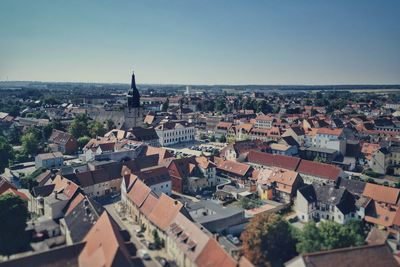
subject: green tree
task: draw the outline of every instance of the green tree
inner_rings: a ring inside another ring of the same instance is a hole
[[[161,249],[163,247],[163,243],[161,238],[160,238],[157,230],[155,228],[152,233],[153,235],[153,237],[154,243],[153,243],[156,249]]]
[[[14,153],[13,149],[6,139],[4,137],[0,136],[0,173],[3,173],[5,168],[9,166],[9,161],[14,159],[15,154]]]
[[[162,104],[162,108],[160,109],[164,112],[167,112],[169,107],[169,98],[167,98],[165,102]]]
[[[210,142],[215,142],[216,140],[215,136],[213,134],[210,138]]]
[[[104,136],[104,134],[108,131],[103,127],[105,126],[101,123],[97,121],[94,121],[90,123],[88,129],[89,127],[89,133],[91,137]]]
[[[273,110],[272,106],[269,105],[266,101],[267,100],[264,100],[257,102],[257,107],[256,112],[261,112],[265,114],[271,113]]]
[[[21,140],[22,132],[20,128],[16,127],[11,127],[8,133],[7,138],[10,143],[14,145],[16,145],[20,144]]]
[[[28,132],[21,137],[22,151],[24,154],[28,156],[29,155],[31,156],[37,153],[39,149],[39,143],[37,134],[34,134],[36,133],[31,131],[29,132]]]
[[[219,137],[219,142],[224,143],[226,143],[227,140],[225,135],[221,135],[220,139]]]
[[[68,129],[68,132],[71,134],[77,139],[80,137],[89,135],[88,122],[88,117],[85,115],[87,114],[78,114],[74,119],[70,125]]]
[[[252,218],[242,234],[241,238],[243,242],[243,253],[251,262],[257,266],[279,266],[296,255],[295,244],[296,240],[293,236],[291,227],[288,222],[278,215],[272,214],[261,213]]]
[[[344,225],[331,221],[322,221],[318,228],[314,222],[308,222],[298,236],[299,242],[297,245],[297,251],[300,253],[306,253],[347,247],[354,246],[359,246],[364,244],[365,236],[366,236],[362,222],[352,221]]]
[[[0,219],[1,223],[0,232],[0,254],[5,255],[9,255],[25,250],[29,243],[29,239],[27,233],[25,232],[26,224],[28,217],[27,203],[19,197],[12,194],[5,194],[0,196]]]
[[[77,139],[78,147],[82,149],[90,140],[91,138],[88,136],[85,136],[81,137]]]
[[[217,111],[221,111],[226,110],[227,106],[226,105],[226,98],[224,96],[220,96],[216,99],[215,104],[215,110]]]
[[[116,126],[113,120],[109,119],[107,119],[106,122],[106,127],[107,131],[110,131],[116,128]]]
[[[312,221],[312,222],[307,223],[299,234],[298,238],[298,242],[296,246],[297,252],[302,253],[312,252],[321,250],[323,246],[323,241],[318,228],[316,225],[316,223]]]

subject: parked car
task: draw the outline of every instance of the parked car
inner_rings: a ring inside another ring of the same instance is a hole
[[[141,250],[138,250],[138,256],[144,260],[150,260],[151,258],[147,251],[143,249],[139,249]]]
[[[169,262],[164,258],[162,257],[157,257],[156,259],[160,264],[160,265],[165,267],[170,266]]]
[[[227,234],[227,239],[233,243],[234,245],[238,245],[240,242],[240,241],[237,237],[232,235],[233,234],[229,234],[228,236]]]

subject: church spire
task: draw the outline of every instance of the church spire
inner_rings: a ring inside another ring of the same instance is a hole
[[[128,108],[139,108],[140,106],[140,95],[138,90],[136,86],[135,77],[134,71],[133,73],[132,71],[131,86],[131,87],[128,92],[127,99],[128,104]]]
[[[131,85],[131,89],[136,89],[136,85],[135,78],[134,70],[132,70],[132,74]]]

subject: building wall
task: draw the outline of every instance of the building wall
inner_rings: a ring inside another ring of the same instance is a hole
[[[191,126],[189,127],[180,128],[169,130],[156,130],[156,132],[159,137],[159,141],[161,146],[165,146],[172,145],[182,142],[194,141],[195,132],[195,128]]]

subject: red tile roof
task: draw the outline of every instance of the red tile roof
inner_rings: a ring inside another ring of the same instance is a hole
[[[151,190],[148,186],[143,183],[140,179],[137,179],[135,183],[133,185],[131,189],[128,193],[127,196],[137,207],[141,207],[141,206],[149,194],[150,194]]]
[[[305,160],[301,160],[301,161],[297,169],[297,172],[307,175],[315,176],[318,177],[331,180],[337,181],[341,173],[341,169],[340,168],[333,165],[316,162]]]
[[[196,261],[197,266],[202,267],[236,267],[237,264],[233,259],[218,243],[215,239],[210,238],[203,250],[197,258]]]
[[[400,189],[369,183],[367,183],[364,189],[363,195],[370,198],[375,200],[378,201],[390,204],[397,204],[397,203],[399,199]]]
[[[173,199],[165,194],[162,194],[151,212],[148,217],[149,220],[159,228],[165,232],[169,226],[175,218],[180,211],[183,206],[183,204],[178,201]]]
[[[280,155],[275,155],[267,153],[255,151],[250,151],[247,157],[248,162],[256,164],[268,166],[273,167],[277,167],[286,169],[291,170],[296,170],[299,164],[301,159],[293,157],[286,156]]]
[[[130,254],[120,233],[120,229],[116,223],[107,212],[103,212],[96,224],[93,226],[84,239],[86,244],[79,256],[79,266],[84,267],[100,267],[123,266],[131,266]]]
[[[154,208],[157,203],[158,200],[157,197],[150,193],[143,203],[141,207],[140,208],[140,212],[147,217],[151,212]]]

